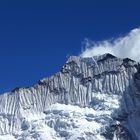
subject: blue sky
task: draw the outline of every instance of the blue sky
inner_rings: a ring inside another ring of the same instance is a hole
[[[89,38],[96,41],[102,40],[113,37],[117,37],[121,35],[125,34],[131,30],[140,26],[140,0],[108,0],[106,1],[100,0],[42,0],[38,1],[34,0],[27,0],[10,1],[4,0],[6,1],[0,1],[0,69],[0,93],[8,91],[17,87],[23,87],[30,86],[37,82],[41,78],[51,75],[58,71],[62,67],[66,60],[68,55],[78,55],[81,51],[81,45],[84,38]]]

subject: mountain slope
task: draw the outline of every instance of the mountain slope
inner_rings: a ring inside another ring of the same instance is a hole
[[[100,139],[102,140],[107,139],[111,140],[114,139],[138,140],[140,135],[140,116],[139,118],[140,110],[140,82],[139,84],[140,76],[140,67],[138,63],[128,58],[121,59],[109,54],[99,56],[95,56],[91,58],[85,58],[73,56],[69,58],[67,62],[59,72],[52,76],[39,81],[37,84],[30,88],[16,88],[11,92],[0,95],[0,140],[8,139],[29,140],[47,140],[53,139],[60,140],[58,139],[67,140],[67,139],[74,140],[96,140]]]

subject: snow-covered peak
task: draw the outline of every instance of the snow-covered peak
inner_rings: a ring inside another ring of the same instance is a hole
[[[85,58],[78,56],[71,56],[59,72],[50,77],[37,81],[39,82],[32,87],[28,88],[17,88],[10,92],[0,95],[0,140],[4,140],[4,138],[10,139],[27,140],[68,140],[66,139],[75,140],[80,139],[91,140],[124,139],[128,140],[130,139],[137,140],[140,134],[139,129],[140,120],[139,116],[140,104],[140,75],[140,67],[138,63],[128,58],[122,59],[116,57],[110,54],[104,54],[104,55]]]

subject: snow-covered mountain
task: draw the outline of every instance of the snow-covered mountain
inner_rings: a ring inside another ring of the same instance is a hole
[[[51,77],[40,80],[35,86],[28,88],[17,88],[10,92],[0,95],[0,140],[140,140],[140,64],[128,58],[122,59],[116,57],[110,54],[104,54],[104,55],[87,58],[78,57],[74,56],[70,57],[66,63],[60,71]]]

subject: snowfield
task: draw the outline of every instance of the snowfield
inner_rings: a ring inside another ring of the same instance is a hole
[[[98,135],[105,130],[104,129],[112,123],[112,118],[110,117],[114,109],[113,107],[113,110],[95,110],[91,108],[81,108],[77,106],[58,104],[58,103],[51,106],[50,109],[45,112],[45,118],[42,118],[42,116],[39,117],[34,119],[31,115],[31,119],[29,115],[26,121],[25,119],[24,129],[26,130],[23,130],[14,135],[16,136],[14,137],[9,135],[5,135],[1,136],[0,137],[1,140],[16,140],[14,139],[23,140],[63,140],[67,139],[71,140],[75,140],[79,139],[79,140],[83,139],[92,140],[102,140],[106,139],[102,136]]]
[[[110,96],[107,94],[103,94],[97,93],[96,96],[94,94],[94,99],[98,100],[98,101],[94,107],[95,107],[95,109],[86,107],[84,108],[78,106],[61,104],[57,103],[50,106],[48,110],[44,111],[44,113],[34,117],[32,114],[28,114],[28,117],[26,116],[27,119],[22,124],[22,130],[13,136],[7,135],[0,136],[0,140],[67,140],[105,140],[105,138],[99,134],[105,132],[105,129],[110,126],[109,125],[113,123],[115,124],[118,122],[114,122],[111,115],[115,115],[115,111],[119,108],[119,99],[118,95]]]

